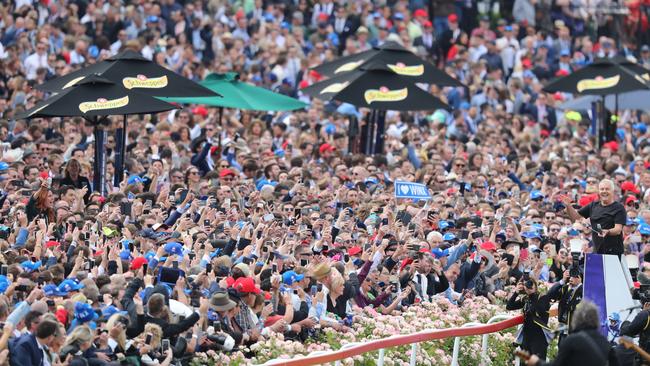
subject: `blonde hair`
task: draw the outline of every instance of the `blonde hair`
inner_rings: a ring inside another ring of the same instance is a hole
[[[63,346],[64,347],[71,345],[79,346],[84,343],[93,341],[93,333],[91,329],[86,325],[81,326],[77,326],[68,336]]]
[[[163,336],[163,332],[162,328],[158,325],[154,323],[147,323],[144,328],[144,331],[142,335],[144,341],[145,337],[146,339],[146,334],[152,334],[152,338],[149,344],[152,348],[157,348],[160,344]]]
[[[116,327],[116,326],[119,321],[119,319],[123,318],[124,316],[120,314],[113,314],[108,320],[106,324],[106,328],[110,330]],[[120,333],[115,339],[120,347],[124,350],[126,349],[126,329],[122,329]]]

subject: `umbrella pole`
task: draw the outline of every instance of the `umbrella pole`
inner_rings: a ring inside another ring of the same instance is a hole
[[[122,128],[118,128],[116,131],[116,141],[115,164],[115,170],[113,182],[113,187],[119,187],[120,184],[123,178],[125,156],[126,142],[126,133],[127,117],[128,116],[124,115]]]
[[[368,155],[372,155],[372,147],[374,123],[375,116],[376,112],[375,110],[371,110],[371,111],[367,118],[366,139],[365,150],[365,154]]]
[[[95,154],[93,184],[93,192],[99,192],[102,197],[106,195],[104,183],[105,175],[105,151],[104,147],[105,139],[105,131],[104,127],[100,125],[98,116],[92,121],[94,124],[95,152]]]
[[[218,137],[218,145],[219,159],[223,155],[221,150],[222,128],[223,108],[224,107],[219,107],[219,114],[218,123],[220,130],[219,128]]]

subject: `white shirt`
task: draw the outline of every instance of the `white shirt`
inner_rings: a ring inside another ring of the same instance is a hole
[[[428,285],[428,281],[427,276],[416,271],[414,277],[415,282],[419,284],[421,289],[421,294],[416,294],[417,296],[421,298],[422,301],[430,301],[429,297],[427,293]]]
[[[42,67],[48,68],[47,58],[47,54],[44,52],[42,56],[37,53],[33,53],[26,58],[24,62],[27,79],[32,80],[36,78],[36,70]]]
[[[38,338],[35,337],[37,345],[43,354],[43,357],[42,366],[50,366],[51,364],[50,365],[49,355],[47,351],[47,347],[39,342]]]

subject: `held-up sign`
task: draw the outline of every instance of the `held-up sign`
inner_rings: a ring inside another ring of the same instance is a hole
[[[410,199],[422,199],[427,200],[431,198],[431,197],[427,188],[424,184],[402,181],[394,181],[395,194],[395,198]]]

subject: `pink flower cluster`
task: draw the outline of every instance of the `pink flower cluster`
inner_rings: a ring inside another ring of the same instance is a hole
[[[449,303],[446,299],[436,299],[432,302],[415,305],[393,315],[384,315],[371,308],[357,308],[351,332],[339,333],[330,328],[325,328],[318,337],[303,343],[284,339],[283,335],[274,333],[270,336],[261,340],[247,349],[256,356],[246,360],[240,352],[228,355],[216,354],[211,355],[197,354],[195,360],[197,365],[227,364],[231,365],[260,364],[276,358],[286,359],[308,355],[312,352],[336,350],[348,343],[380,339],[402,334],[410,334],[426,330],[458,327],[469,322],[485,322],[494,315],[507,313],[503,304],[490,304],[488,300],[482,297],[467,299],[461,308]],[[420,343],[416,361],[417,365],[443,365],[450,364],[452,360],[453,339],[445,339],[435,341]],[[504,332],[492,334],[489,340],[487,359],[482,361],[485,365],[506,363],[513,358],[511,345],[514,340],[514,328]],[[472,365],[481,363],[481,336],[462,338],[459,364]],[[385,365],[408,365],[410,356],[410,345],[386,349]],[[343,365],[372,364],[377,357],[377,352],[372,352],[341,361]],[[207,362],[206,357],[214,363]]]

